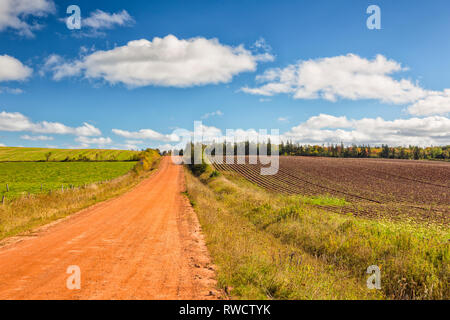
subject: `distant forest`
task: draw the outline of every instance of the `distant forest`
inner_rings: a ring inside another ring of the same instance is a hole
[[[427,147],[410,146],[408,147],[391,147],[387,145],[377,146],[372,147],[368,145],[359,145],[344,146],[343,144],[321,145],[303,145],[289,141],[283,142],[278,146],[279,154],[286,156],[312,156],[325,157],[348,158],[377,158],[400,159],[425,160],[450,160],[450,145],[445,146]],[[260,144],[252,143],[247,141],[243,143],[245,146],[245,155],[248,155],[251,148],[259,153]],[[227,143],[230,150],[234,149],[234,154],[237,154],[238,144],[234,143],[233,148],[231,143]],[[267,154],[270,154],[270,140],[267,145]],[[226,154],[225,145],[223,154]],[[183,155],[183,150],[180,150],[180,154]],[[213,150],[212,155],[215,154]]]
[[[279,145],[280,155],[314,156],[352,158],[379,158],[402,159],[409,159],[418,160],[423,159],[434,160],[450,160],[450,146],[426,147],[424,148],[416,146],[402,147],[391,147],[387,145],[383,145],[380,147],[374,147],[363,145],[359,146],[355,145],[345,147],[343,144],[339,145],[320,146],[318,145],[303,145],[287,142]]]

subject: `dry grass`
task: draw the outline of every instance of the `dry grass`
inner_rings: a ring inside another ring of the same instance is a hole
[[[381,293],[367,290],[365,283],[351,276],[347,270],[338,268],[312,256],[300,248],[289,244],[284,243],[269,233],[259,228],[246,217],[240,213],[242,207],[238,208],[225,200],[226,195],[233,196],[236,202],[248,203],[245,199],[249,196],[260,196],[257,192],[253,193],[250,189],[241,194],[242,189],[222,177],[218,178],[209,186],[203,184],[190,173],[186,171],[188,195],[198,215],[207,243],[208,248],[215,263],[218,267],[218,283],[221,288],[230,294],[232,298],[247,299],[378,299],[383,297]]]

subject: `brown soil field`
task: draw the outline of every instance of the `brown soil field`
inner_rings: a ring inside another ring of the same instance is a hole
[[[262,187],[272,191],[288,194],[298,194],[309,196],[328,195],[344,199],[351,204],[342,207],[322,206],[326,209],[346,214],[350,213],[356,216],[360,215],[368,217],[385,217],[395,219],[410,219],[422,222],[430,222],[446,225],[450,224],[450,163],[433,161],[392,160],[378,159],[362,159],[280,156],[280,166],[277,174],[269,176],[260,175],[261,164],[248,164],[248,157],[245,164],[213,164],[218,171],[233,171]]]

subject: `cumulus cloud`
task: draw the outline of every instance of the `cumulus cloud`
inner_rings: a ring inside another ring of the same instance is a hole
[[[257,81],[265,83],[261,86],[254,88],[243,87],[242,91],[252,94],[270,96],[281,93],[291,94],[296,99],[316,99],[321,98],[331,101],[335,101],[341,98],[353,100],[366,99],[374,99],[389,103],[400,104],[413,102],[425,96],[427,92],[417,85],[406,79],[395,80],[391,74],[405,70],[400,63],[388,59],[382,55],[377,55],[372,61],[353,54],[348,55],[302,61],[282,69],[270,69],[257,77]]]
[[[53,137],[49,136],[42,135],[34,136],[26,135],[22,135],[20,138],[24,140],[35,141],[49,141],[54,139]]]
[[[0,81],[15,81],[26,80],[32,73],[32,69],[24,65],[17,59],[8,55],[0,55]]]
[[[78,136],[96,136],[101,135],[101,131],[99,129],[88,123],[83,123],[83,125],[78,127],[70,127],[58,122],[50,122],[46,121],[38,122],[33,122],[27,117],[20,113],[16,112],[10,113],[3,110],[0,114],[0,131],[19,132],[29,131],[34,133],[53,134],[70,134]]]
[[[396,145],[419,145],[423,146],[436,145],[443,145],[450,144],[450,119],[442,116],[435,116],[423,118],[398,119],[390,121],[379,118],[347,119],[347,117],[338,117],[322,114],[311,118],[290,130],[283,135],[283,140],[292,140],[304,144],[338,143],[342,142],[346,144],[362,144],[379,145],[383,144]]]
[[[118,129],[112,129],[112,132],[117,135],[129,139],[139,139],[159,141],[175,142],[179,141],[179,139],[178,135],[174,133],[170,134],[162,134],[151,129],[142,129],[138,131],[134,131],[134,132]]]
[[[407,79],[394,79],[393,74],[406,70],[400,63],[388,59],[382,55],[378,55],[372,60],[366,59],[353,54],[302,61],[283,68],[277,68],[266,70],[262,75],[258,75],[255,80],[262,84],[257,87],[242,87],[241,91],[251,94],[265,96],[272,96],[278,94],[289,94],[295,99],[323,99],[334,102],[340,99],[357,100],[370,99],[392,104],[403,104],[410,105],[407,109],[408,113],[419,116],[436,115],[444,115],[450,113],[450,89],[439,91],[427,90]]]
[[[424,98],[419,100],[410,106],[407,109],[410,114],[421,116],[428,115],[436,114],[443,115],[450,113],[450,89],[446,89],[441,92],[431,92]]]
[[[223,83],[229,82],[236,75],[243,72],[256,70],[257,63],[261,61],[267,61],[274,58],[269,54],[253,54],[242,46],[233,47],[221,44],[217,39],[206,39],[201,37],[186,39],[179,39],[171,34],[163,38],[156,37],[151,41],[145,39],[130,41],[124,46],[117,47],[111,50],[95,52],[75,61],[62,63],[54,61],[51,67],[55,81],[65,77],[76,76],[83,76],[88,79],[102,79],[111,84],[122,83],[130,87],[136,87],[153,85],[158,86],[191,87],[189,86]]]
[[[0,3],[0,31],[8,29],[14,29],[21,35],[32,37],[34,36],[33,31],[42,27],[34,19],[32,22],[30,18],[43,17],[51,13],[55,12],[55,7],[52,0],[2,0]]]

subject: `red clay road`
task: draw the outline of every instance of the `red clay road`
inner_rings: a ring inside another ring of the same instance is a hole
[[[197,219],[187,200],[181,193],[184,189],[184,176],[182,166],[173,164],[169,157],[165,157],[161,162],[160,167],[154,174],[127,193],[114,199],[95,205],[49,227],[39,231],[31,237],[22,237],[19,241],[0,247],[0,299],[210,299],[217,298],[218,293],[215,289],[214,271],[201,235]],[[67,268],[72,265],[79,266],[81,273],[81,288],[72,290],[67,289],[66,281],[71,275],[67,273]]]

